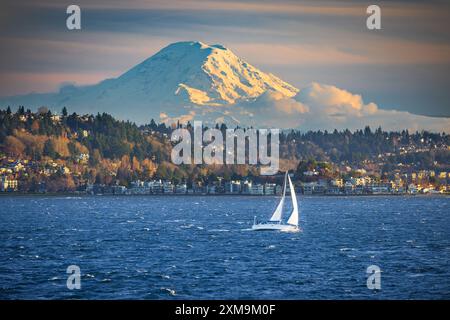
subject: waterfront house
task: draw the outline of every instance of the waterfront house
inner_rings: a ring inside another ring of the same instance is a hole
[[[112,187],[113,193],[113,194],[118,195],[122,195],[126,193],[127,189],[125,186],[117,185],[116,185]]]
[[[203,185],[199,184],[194,184],[193,187],[193,192],[197,194],[204,194],[208,191],[207,190]]]
[[[370,186],[370,190],[372,194],[385,194],[389,193],[389,189],[387,185],[383,184],[373,184]]]
[[[330,185],[330,187],[329,185],[326,191],[326,194],[331,195],[336,195],[340,194],[340,188],[338,186],[334,185]]]
[[[333,186],[337,187],[338,188],[342,188],[344,185],[343,179],[334,179],[330,181],[330,185]]]
[[[267,195],[274,195],[276,191],[276,184],[272,183],[265,183],[264,186],[264,194]]]
[[[362,184],[357,184],[354,188],[354,193],[360,195],[364,193],[365,191],[365,186]]]
[[[246,180],[242,183],[241,187],[242,193],[245,194],[250,194],[251,192],[252,182],[247,180]]]
[[[174,187],[170,181],[164,181],[163,186],[163,190],[164,194],[172,194],[174,191]]]
[[[252,184],[252,186],[250,188],[250,194],[253,195],[264,195],[264,186],[261,184]]]
[[[214,185],[207,185],[206,188],[208,194],[215,194],[216,192],[216,186]]]
[[[282,189],[284,188],[280,185],[276,185],[275,192],[277,195],[281,195],[282,193]]]
[[[4,192],[9,191],[17,191],[18,189],[18,182],[17,180],[6,175],[0,177],[0,191]]]
[[[344,186],[344,190],[345,194],[353,194],[354,186],[350,181],[346,181],[348,182],[345,182]]]
[[[241,192],[241,181],[237,180],[238,181],[233,181],[233,180],[231,181],[226,181],[225,184],[225,193],[230,194],[237,194]]]
[[[175,188],[175,192],[178,194],[186,194],[187,192],[187,185],[185,184],[177,184]]]
[[[311,182],[307,183],[303,183],[302,187],[303,191],[303,194],[312,194],[314,189],[314,187],[318,184],[315,182]]]
[[[154,180],[150,182],[150,187],[152,195],[153,194],[162,194],[164,190],[163,185],[161,181],[162,180]]]

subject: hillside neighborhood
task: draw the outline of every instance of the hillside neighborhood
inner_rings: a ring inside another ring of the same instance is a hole
[[[108,194],[132,195],[139,194],[223,194],[268,195],[280,194],[282,189],[283,172],[289,170],[297,192],[309,195],[327,195],[426,194],[449,193],[450,161],[449,134],[443,133],[415,132],[384,132],[379,128],[373,132],[368,126],[364,130],[332,132],[322,131],[304,133],[297,131],[283,132],[280,136],[280,172],[273,176],[261,176],[257,166],[247,165],[174,165],[170,160],[171,141],[170,132],[182,124],[168,125],[154,122],[140,127],[132,123],[116,120],[108,114],[86,115],[68,114],[66,107],[60,114],[53,113],[44,107],[35,113],[21,107],[14,113],[9,109],[0,111],[0,193],[49,193]],[[226,125],[215,125],[218,130],[226,130]],[[188,122],[185,127],[192,130]]]

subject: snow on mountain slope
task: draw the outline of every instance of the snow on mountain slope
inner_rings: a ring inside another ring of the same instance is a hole
[[[139,86],[140,90],[147,92],[159,101],[174,101],[180,95],[190,102],[200,105],[222,106],[232,104],[236,102],[255,98],[268,90],[277,91],[288,97],[295,95],[299,90],[270,74],[266,74],[237,57],[231,50],[219,45],[209,45],[199,42],[179,42],[170,45],[121,76],[116,81],[121,82],[128,82],[133,85]]]
[[[114,91],[118,90],[140,95],[143,94],[153,101],[156,108],[169,104],[178,107],[183,106],[177,104],[185,104],[191,102],[191,95],[193,100],[205,102],[210,99],[206,91],[210,90],[210,82],[207,74],[202,70],[202,66],[209,53],[207,50],[202,50],[200,43],[183,42],[170,45],[157,53],[153,56],[134,67],[118,78],[114,80]]]

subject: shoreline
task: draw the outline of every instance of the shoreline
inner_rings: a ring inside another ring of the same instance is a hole
[[[60,196],[71,197],[133,197],[142,196],[151,197],[155,196],[166,197],[183,196],[181,197],[192,196],[203,197],[226,196],[243,196],[255,198],[258,197],[278,197],[281,195],[263,195],[241,194],[226,194],[222,193],[212,194],[195,193],[191,194],[163,194],[165,193],[159,194],[92,194],[68,192],[42,193],[33,193],[11,192],[0,192],[0,197],[5,197],[9,196],[14,197],[20,197],[33,196],[38,197],[42,196],[49,197],[56,197]],[[296,193],[296,195],[304,197],[388,197],[435,197],[433,196],[443,197],[450,196],[450,193],[417,194],[345,194],[308,194]]]

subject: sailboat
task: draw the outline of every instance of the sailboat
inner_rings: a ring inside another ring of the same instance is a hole
[[[298,224],[299,218],[298,206],[297,199],[294,187],[290,178],[286,171],[284,182],[283,192],[282,197],[274,212],[271,217],[269,221],[263,222],[257,222],[256,215],[253,223],[252,230],[258,231],[269,230],[275,230],[287,232],[296,232],[300,231]],[[286,223],[282,223],[283,206],[284,206],[286,191],[286,183],[288,181],[289,185],[292,203],[292,211],[290,216]]]

